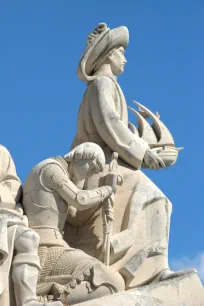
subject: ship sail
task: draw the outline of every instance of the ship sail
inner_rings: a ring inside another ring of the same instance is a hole
[[[128,122],[128,126],[129,128],[132,132],[134,134],[138,136],[139,136],[139,133],[137,129],[134,125],[135,124],[132,124],[129,120]]]
[[[175,146],[173,137],[169,130],[156,114],[152,112],[147,108],[140,103],[135,101],[133,101],[138,107],[138,111],[137,111],[133,108],[129,106],[127,107],[137,116],[138,120],[138,131],[139,137],[140,137],[148,143],[150,147],[167,146]],[[152,127],[145,118],[151,118],[153,122]],[[131,123],[129,123],[131,130],[137,130],[135,126]],[[136,132],[133,133],[136,134]]]
[[[133,108],[129,106],[127,107],[137,116],[138,120],[138,129],[139,137],[140,137],[147,142],[150,146],[155,144],[156,142],[157,144],[157,139],[153,129],[152,128],[149,124],[143,117],[142,115]]]

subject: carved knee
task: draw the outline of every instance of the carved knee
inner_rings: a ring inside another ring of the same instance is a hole
[[[125,289],[125,283],[123,278],[119,273],[112,270],[111,269],[101,265],[102,264],[95,264],[93,268],[93,284],[97,287],[101,286],[105,286],[109,288],[111,290],[109,291],[117,292],[124,291]]]

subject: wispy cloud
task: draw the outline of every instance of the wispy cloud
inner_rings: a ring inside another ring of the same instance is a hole
[[[174,259],[170,260],[170,265],[171,269],[175,271],[185,269],[191,268],[195,268],[197,271],[203,283],[204,281],[204,252],[201,252],[194,257],[192,258],[186,256],[176,259]]]

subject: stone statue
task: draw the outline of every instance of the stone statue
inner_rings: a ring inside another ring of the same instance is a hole
[[[7,149],[1,145],[0,148],[0,305],[5,306],[13,305],[22,306],[44,306],[49,304],[37,303],[36,288],[38,273],[40,267],[38,253],[39,236],[36,232],[28,228],[28,222],[26,216],[23,216],[23,209],[19,206],[19,202],[21,195],[21,183],[17,175],[14,163]],[[9,274],[11,267],[12,264],[12,278],[15,296],[12,295],[12,289],[9,293],[9,286],[10,280]],[[61,302],[55,302],[48,305],[52,306],[61,306]],[[15,249],[14,258],[12,256]]]
[[[58,156],[44,160],[36,165],[31,171],[26,180],[23,191],[11,156],[7,149],[0,144],[0,306],[94,306],[153,305],[178,306],[182,305],[195,306],[204,306],[204,289],[195,269],[175,272],[171,271],[168,264],[168,246],[171,210],[172,206],[169,200],[159,188],[142,172],[141,167],[157,170],[171,166],[176,162],[181,148],[176,148],[172,135],[161,119],[158,113],[154,113],[142,104],[134,101],[138,109],[128,106],[116,77],[122,73],[127,62],[124,53],[129,41],[129,33],[127,28],[123,26],[111,30],[105,23],[100,23],[88,36],[87,47],[80,60],[77,72],[80,79],[88,84],[79,111],[76,135],[70,152],[64,156]],[[128,120],[128,107],[138,118],[137,126]],[[152,125],[148,122],[151,117]]]
[[[50,158],[43,161],[34,167],[28,176],[25,183],[23,193],[23,205],[29,222],[29,226],[39,234],[40,238],[39,256],[42,269],[39,274],[37,289],[37,293],[39,300],[44,301],[58,299],[63,303],[71,305],[75,303],[118,292],[124,290],[124,281],[120,274],[109,269],[96,259],[84,253],[83,251],[71,248],[63,238],[63,230],[69,209],[73,217],[78,210],[83,212],[96,206],[101,206],[103,201],[112,195],[116,191],[116,186],[119,182],[118,178],[118,174],[111,173],[106,176],[104,185],[92,190],[81,190],[86,178],[98,173],[103,170],[105,163],[105,159],[103,151],[97,144],[91,143],[83,143],[74,149],[63,157]]]
[[[83,306],[118,306],[127,305],[204,306],[204,289],[195,269],[175,272],[170,270],[168,263],[168,246],[171,210],[172,206],[169,200],[159,188],[142,172],[141,167],[157,170],[171,166],[176,162],[180,148],[176,148],[172,135],[161,119],[158,113],[154,113],[142,104],[135,101],[137,109],[126,105],[125,98],[116,78],[123,72],[126,62],[125,53],[129,40],[129,33],[127,28],[123,26],[111,30],[105,23],[100,23],[88,36],[87,47],[79,62],[77,73],[80,80],[88,84],[79,111],[76,135],[70,152],[64,156],[58,156],[44,160],[33,168],[27,178],[22,192],[21,182],[17,175],[14,163],[8,150],[0,144],[0,306],[66,306],[70,305]],[[128,107],[138,118],[137,126],[128,120]],[[152,125],[148,122],[151,117]]]
[[[111,246],[110,262],[113,268],[121,273],[125,280],[126,289],[179,276],[186,272],[171,272],[168,263],[168,246],[170,219],[172,206],[169,200],[159,189],[139,168],[146,167],[153,169],[161,169],[174,163],[178,155],[178,150],[168,132],[161,143],[156,135],[161,128],[164,133],[167,129],[161,122],[158,115],[156,116],[140,104],[140,110],[137,112],[142,125],[146,115],[152,115],[156,126],[150,127],[146,134],[154,133],[149,141],[141,136],[141,127],[139,131],[128,121],[127,105],[122,90],[117,81],[117,76],[123,73],[126,60],[124,55],[129,39],[129,33],[127,28],[123,26],[110,30],[105,23],[100,23],[88,37],[87,47],[80,60],[77,73],[82,82],[87,82],[87,87],[78,114],[77,132],[71,148],[74,148],[82,143],[89,141],[98,144],[105,153],[106,163],[103,171],[85,180],[83,188],[88,190],[97,188],[101,185],[101,181],[108,172],[108,166],[113,152],[117,152],[119,156],[118,172],[122,174],[124,179],[124,185],[118,186],[114,201],[114,215],[113,234],[110,242]],[[103,207],[98,204],[84,213],[79,211],[73,217],[70,213],[67,219],[68,223],[67,228],[78,225],[75,236],[70,237],[69,243],[92,256],[103,260],[101,253],[103,242]],[[168,158],[165,165],[166,153],[174,157],[170,164]]]

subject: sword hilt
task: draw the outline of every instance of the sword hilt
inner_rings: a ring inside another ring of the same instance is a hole
[[[113,152],[111,157],[111,161],[109,165],[109,172],[115,172],[117,170],[118,164],[118,156],[119,156],[117,152]]]

